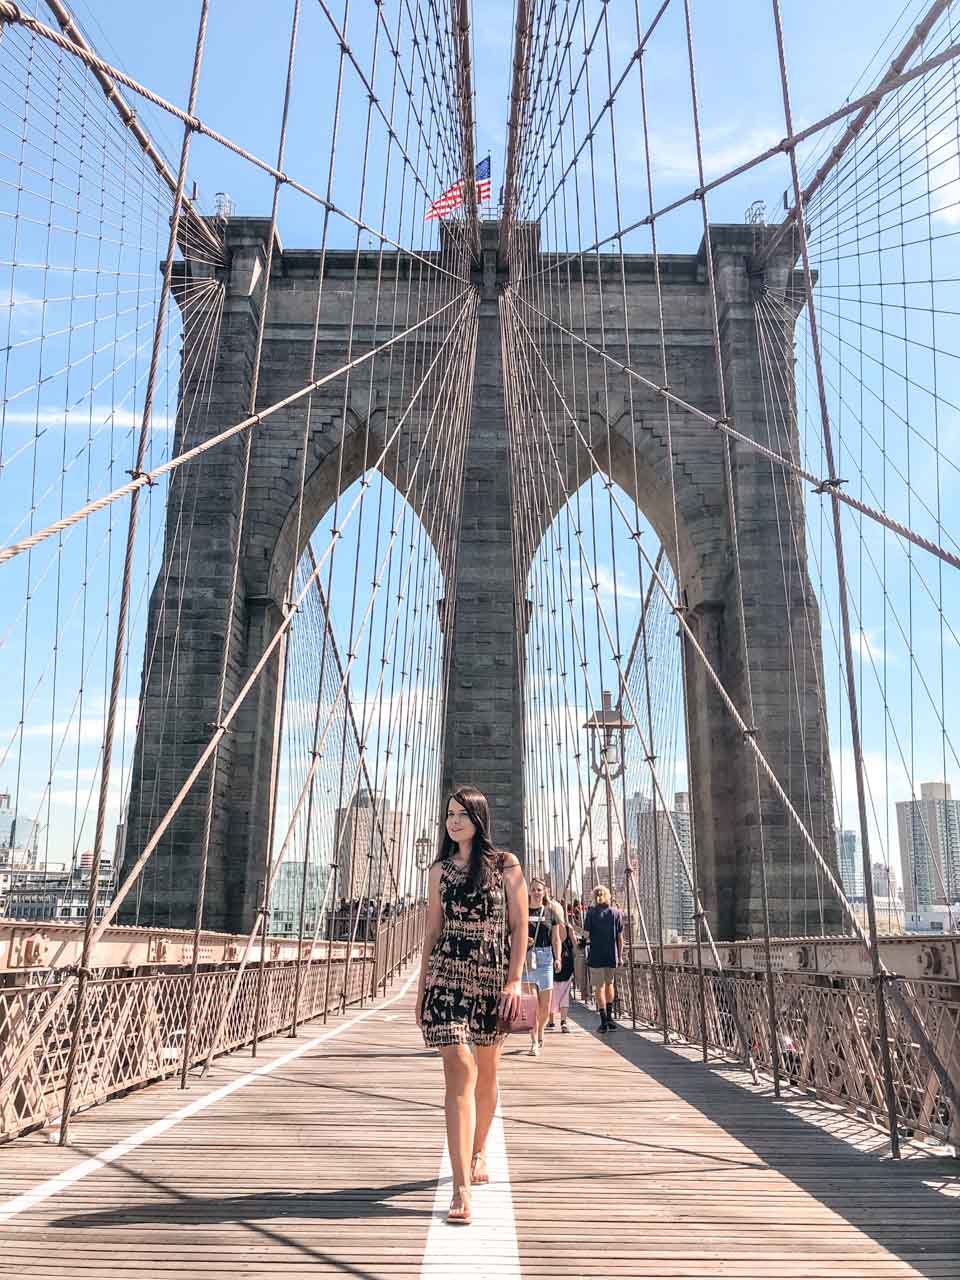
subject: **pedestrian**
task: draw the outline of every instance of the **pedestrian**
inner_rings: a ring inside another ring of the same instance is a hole
[[[610,889],[598,884],[593,891],[593,903],[586,912],[583,926],[588,944],[587,961],[591,986],[594,992],[600,1018],[599,1033],[619,1030],[613,1014],[615,972],[622,962],[623,930],[623,918],[619,909],[611,905]]]
[[[561,967],[562,952],[561,925],[566,925],[559,904],[551,902],[544,879],[533,877],[529,880],[528,934],[529,938],[524,979],[538,987],[538,1017],[531,1033],[530,1056],[538,1057],[543,1045],[544,1029],[549,1015],[555,972]]]
[[[554,976],[547,1030],[553,1030],[555,1026],[555,1016],[558,1011],[560,1015],[560,1029],[562,1033],[569,1034],[567,1015],[575,964],[575,951],[578,941],[576,931],[565,910],[565,923],[561,928],[561,963]]]
[[[452,1169],[453,1195],[446,1221],[466,1225],[471,1221],[471,1186],[489,1182],[484,1147],[497,1105],[499,1060],[505,1029],[519,1012],[522,974],[528,937],[526,887],[518,859],[512,853],[495,848],[491,842],[489,808],[486,797],[471,785],[456,790],[447,802],[444,839],[428,878],[427,915],[415,1017],[428,1047],[438,1048],[444,1068],[446,1137]]]

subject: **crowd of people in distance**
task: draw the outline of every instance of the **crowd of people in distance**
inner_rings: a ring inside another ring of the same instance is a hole
[[[567,1017],[579,951],[584,954],[589,985],[600,1019],[597,1031],[602,1034],[619,1029],[615,1019],[616,971],[622,966],[624,938],[623,915],[606,886],[597,884],[592,892],[592,902],[586,909],[579,898],[567,903],[551,898],[548,884],[538,876],[528,880],[528,952],[524,978],[538,988],[538,1017],[531,1034],[530,1056],[538,1057],[544,1045],[544,1031],[556,1030],[558,1015],[561,1034],[569,1032]]]
[[[370,941],[375,937],[378,926],[385,925],[421,904],[412,896],[406,896],[396,900],[384,900],[373,897],[348,899],[341,897],[334,911],[329,913],[327,919],[327,935],[330,940],[347,940],[352,937],[359,941]]]

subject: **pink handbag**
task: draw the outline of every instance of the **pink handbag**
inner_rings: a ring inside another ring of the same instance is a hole
[[[535,984],[524,981],[521,985],[521,992],[519,1012],[506,1029],[511,1033],[531,1033],[536,1025],[537,1019],[539,992]]]
[[[514,1018],[508,1022],[501,1017],[498,1023],[499,1031],[506,1034],[519,1033],[528,1034],[534,1030],[537,1020],[539,992],[537,986],[530,982],[522,982],[519,1009]],[[506,954],[507,936],[507,920],[506,897],[504,889],[504,906],[502,936],[502,946]],[[524,966],[526,969],[526,957]]]

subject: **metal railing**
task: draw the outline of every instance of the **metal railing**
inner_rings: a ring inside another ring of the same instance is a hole
[[[822,1101],[845,1108],[885,1127],[887,1123],[873,977],[864,974],[780,971],[774,982],[775,1019],[770,1019],[764,975],[758,971],[704,969],[702,1000],[697,967],[693,963],[677,964],[668,956],[663,967],[636,948],[632,968],[625,966],[618,984],[624,1015],[683,1040],[732,1058],[750,1059],[757,1070],[772,1077],[776,1051],[780,1079]],[[889,1014],[888,1037],[893,1067],[897,1128],[905,1135],[924,1134],[960,1148],[960,980],[885,977]]]
[[[189,966],[167,966],[147,973],[95,973],[86,986],[71,1114],[133,1088],[174,1075],[181,1070],[190,979]],[[45,1027],[37,1044],[26,1047],[68,978],[64,972],[49,968],[22,975],[27,984],[0,989],[0,1140],[8,1140],[31,1129],[59,1122],[75,1012],[76,987]],[[259,1040],[351,1004],[362,1003],[384,989],[422,944],[424,911],[412,909],[381,928],[373,945],[315,949],[308,960],[280,959],[266,963],[259,1015]],[[253,1042],[257,1009],[258,972],[253,965],[244,972],[217,1043],[213,1042],[236,977],[237,965],[219,962],[198,974],[189,1058],[191,1067],[203,1063],[211,1052],[222,1054]],[[298,963],[301,968],[297,1006],[294,1010]]]

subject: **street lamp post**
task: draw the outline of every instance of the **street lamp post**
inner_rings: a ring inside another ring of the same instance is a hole
[[[417,911],[419,912],[425,895],[424,890],[424,876],[430,864],[431,854],[431,842],[424,828],[414,843],[415,862],[418,869],[418,894]]]
[[[414,843],[416,865],[420,874],[418,878],[418,901],[422,901],[424,896],[423,873],[427,872],[430,862],[431,843],[424,829]]]
[[[593,772],[603,779],[605,785],[606,803],[608,878],[612,891],[614,873],[613,818],[613,781],[622,776],[624,769],[624,758],[623,745],[626,731],[633,727],[632,722],[623,718],[619,706],[614,709],[610,692],[603,689],[601,710],[595,712],[582,726],[589,731],[591,748],[590,761]],[[591,850],[591,862],[594,874],[594,888],[596,883],[595,856]]]

